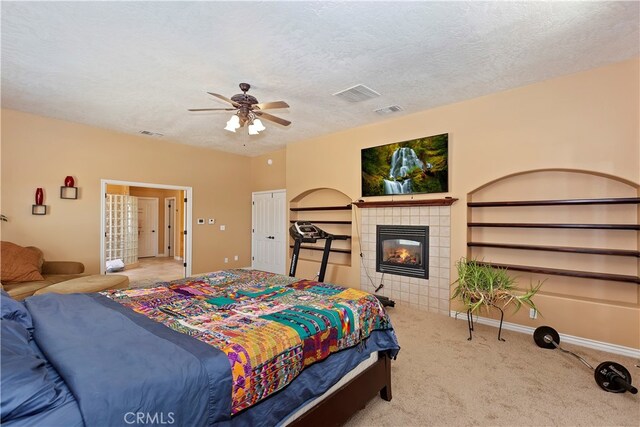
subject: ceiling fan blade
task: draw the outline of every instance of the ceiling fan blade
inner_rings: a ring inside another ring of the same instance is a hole
[[[287,126],[291,124],[291,122],[286,120],[267,113],[260,111],[254,111],[254,114],[260,117],[273,122],[283,125],[283,126]]]
[[[252,107],[255,108],[262,110],[268,109],[283,108],[289,108],[289,106],[286,102],[282,101],[276,101],[274,102],[270,102],[254,104],[253,103]]]
[[[233,108],[204,108],[200,109],[188,109],[188,111],[234,111],[237,109]]]
[[[224,101],[229,103],[235,107],[239,108],[240,106],[241,105],[237,103],[226,97],[222,95],[210,92],[207,92],[207,93],[220,99]]]

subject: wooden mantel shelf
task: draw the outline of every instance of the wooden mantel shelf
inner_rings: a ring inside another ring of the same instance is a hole
[[[369,201],[371,202],[361,201],[353,202],[352,204],[360,208],[371,208],[394,207],[406,207],[429,206],[449,206],[459,199],[456,198],[447,197],[440,199],[405,200],[385,201]]]

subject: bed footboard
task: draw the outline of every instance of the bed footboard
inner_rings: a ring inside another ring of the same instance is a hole
[[[317,427],[340,426],[359,410],[364,409],[367,403],[378,393],[383,400],[390,401],[392,397],[391,388],[391,360],[386,354],[381,352],[377,362],[361,373],[348,383],[334,392],[316,406],[291,423],[292,427]]]

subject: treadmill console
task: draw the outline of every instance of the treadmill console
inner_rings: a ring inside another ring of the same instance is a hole
[[[326,239],[330,236],[329,234],[309,222],[303,221],[295,221],[292,225],[289,230],[291,237],[304,243],[316,243],[317,240]]]

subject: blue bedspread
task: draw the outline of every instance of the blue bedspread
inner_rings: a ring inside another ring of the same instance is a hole
[[[77,401],[86,426],[126,426],[142,418],[144,425],[162,425],[201,426],[214,424],[230,420],[231,375],[226,355],[213,347],[152,321],[98,294],[81,294],[65,295],[47,294],[36,298],[30,298],[25,302],[34,320],[34,338],[45,355],[70,388]]]

